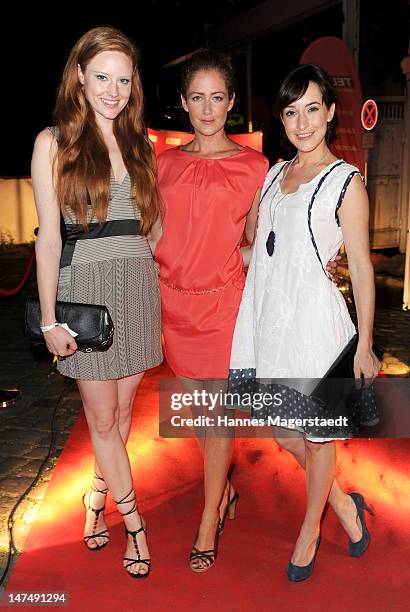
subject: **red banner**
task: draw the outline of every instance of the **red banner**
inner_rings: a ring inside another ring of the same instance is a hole
[[[191,141],[194,137],[193,133],[185,132],[156,130],[149,128],[148,133],[150,139],[153,144],[156,156],[166,149],[185,144]],[[242,146],[248,146],[262,153],[262,132],[258,131],[258,132],[239,134],[230,134],[229,138]]]
[[[328,36],[314,41],[304,52],[300,60],[301,64],[312,63],[319,65],[332,77],[338,98],[337,109],[339,124],[337,131],[337,139],[330,148],[335,155],[357,166],[364,175],[364,152],[362,146],[362,138],[363,128],[361,124],[362,94],[359,75],[350,50],[344,41],[336,37]]]

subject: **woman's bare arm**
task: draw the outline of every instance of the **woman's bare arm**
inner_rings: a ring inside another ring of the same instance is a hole
[[[358,379],[362,373],[365,378],[375,378],[380,368],[380,363],[372,351],[373,339],[373,328],[375,301],[375,291],[373,267],[370,258],[369,231],[369,204],[366,190],[359,176],[355,176],[348,187],[343,203],[339,211],[339,217],[348,259],[349,267],[356,307],[358,322],[359,343],[355,359],[355,375]]]
[[[156,247],[158,242],[162,235],[162,222],[160,216],[159,216],[151,228],[147,236],[148,242],[151,249],[153,256],[155,253]]]
[[[41,310],[41,324],[45,326],[56,322],[55,307],[62,244],[60,232],[60,211],[57,201],[53,183],[53,166],[52,161],[56,146],[55,139],[50,130],[46,129],[39,133],[35,141],[32,159],[31,170],[34,195],[39,223],[39,230],[36,245],[37,278]],[[68,332],[60,328],[54,328],[44,334],[48,349],[54,354],[64,356],[72,354],[76,349],[76,342]]]
[[[245,237],[249,245],[241,247],[241,252],[244,266],[248,268],[250,261],[254,242],[256,234],[257,221],[258,217],[261,189],[258,189],[254,197],[253,203],[251,208],[247,215],[245,227]]]

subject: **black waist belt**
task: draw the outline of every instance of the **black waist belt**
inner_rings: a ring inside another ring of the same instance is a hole
[[[138,235],[140,230],[140,221],[135,219],[124,219],[120,220],[109,221],[102,223],[89,223],[87,232],[85,232],[82,224],[65,224],[67,236],[62,252],[60,263],[60,268],[71,265],[76,242],[79,240],[94,239],[117,236],[130,235]]]

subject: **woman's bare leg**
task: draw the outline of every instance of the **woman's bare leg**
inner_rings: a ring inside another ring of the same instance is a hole
[[[206,381],[202,379],[192,379],[184,377],[178,377],[187,392],[193,393],[192,392],[199,389],[206,389],[212,392],[217,392],[212,390],[215,385],[214,381]],[[235,489],[227,479],[226,481],[219,509],[220,519],[222,520],[229,498],[231,499],[235,493]],[[203,427],[196,428],[197,434],[196,439],[198,443],[205,463],[205,442],[207,430]],[[232,448],[228,451],[231,458],[232,456],[234,441],[234,429],[230,427],[228,434],[232,440]],[[233,416],[234,411],[230,410],[222,409],[222,412],[228,416],[229,418]],[[219,387],[224,387],[221,391],[224,391],[226,387],[226,382],[222,381],[218,381],[218,390],[221,390]],[[210,437],[215,437],[213,432],[208,429],[208,433],[212,433]],[[203,413],[204,415],[209,413],[204,410]],[[207,454],[209,455],[209,449]]]
[[[117,380],[101,381],[90,381],[80,380],[78,384],[90,433],[92,443],[96,460],[103,477],[114,498],[117,502],[124,499],[128,500],[118,508],[123,515],[132,510],[133,506],[133,483],[128,455],[119,428],[119,386]],[[123,519],[128,529],[137,531],[141,526],[141,519],[136,511]],[[142,558],[149,558],[149,553],[144,532],[139,532],[138,537],[138,543]],[[134,573],[145,573],[149,570],[146,565],[135,563],[127,570]],[[135,558],[135,550],[131,538],[127,537],[126,557]],[[140,379],[136,374],[134,383],[136,387]]]
[[[144,375],[144,372],[117,380],[118,386],[118,390],[119,428],[122,439],[125,445],[128,440],[131,425],[133,404],[138,387]],[[106,488],[105,482],[98,479],[95,482],[99,488]],[[102,476],[96,461],[94,464],[94,474]]]
[[[361,527],[357,522],[357,509],[351,497],[344,492],[339,483],[337,477],[335,477],[331,487],[328,500],[330,505],[334,510],[342,526],[345,530],[351,541],[355,542],[360,540],[362,536]],[[303,468],[306,469],[306,454],[304,438],[302,434],[297,435],[292,433],[292,437],[281,437],[275,434],[275,441],[282,447],[289,451]]]
[[[305,439],[306,473],[307,506],[304,520],[300,530],[291,561],[294,565],[305,566],[309,564],[315,552],[316,542],[320,532],[320,523],[323,512],[335,475],[336,454],[334,442],[314,443]]]
[[[227,429],[224,436],[223,428],[202,427],[198,433],[198,440],[203,454],[204,466],[204,508],[196,541],[194,545],[198,550],[212,550],[214,546],[216,533],[219,521],[224,511],[228,493],[227,477],[232,455],[234,439],[231,431]],[[205,389],[209,393],[225,392],[225,381],[210,381],[189,379],[180,377],[182,383],[188,392]],[[206,415],[212,415],[215,419],[218,414],[227,412],[224,407],[218,407]],[[195,564],[196,569],[206,566],[204,562],[197,560]],[[228,416],[232,415],[227,411]]]

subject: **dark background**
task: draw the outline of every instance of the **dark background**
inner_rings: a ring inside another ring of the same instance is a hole
[[[81,6],[60,4],[55,6],[56,13],[38,11],[31,17],[22,7],[3,22],[0,40],[2,67],[0,78],[1,85],[0,176],[29,176],[30,156],[35,135],[45,126],[51,124],[55,93],[69,50],[84,31],[100,25],[112,25],[121,29],[138,43],[142,58],[142,76],[146,99],[146,122],[154,128],[188,129],[179,110],[177,89],[179,68],[161,69],[164,64],[207,43],[208,33],[213,25],[222,23],[241,11],[259,4],[261,0],[234,0],[198,2],[194,0],[146,0],[142,4],[120,5],[117,10],[84,10]],[[324,35],[342,36],[342,9],[340,4],[297,24],[254,41],[252,47],[252,87],[254,115],[254,129],[263,129],[270,149],[279,141],[279,130],[271,111],[275,91],[281,79],[291,66],[297,64],[304,49],[315,39]],[[407,53],[409,32],[407,0],[393,0],[387,2],[361,1],[361,29],[360,72],[364,97],[404,94],[405,81],[400,69],[400,62]],[[238,103],[232,115],[230,131],[246,131],[244,84],[245,56],[239,47],[233,51],[238,74]]]

